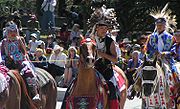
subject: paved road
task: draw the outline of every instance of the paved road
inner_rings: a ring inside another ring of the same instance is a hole
[[[141,99],[136,98],[133,100],[128,100],[127,98],[124,109],[141,109]],[[56,109],[60,109],[61,105],[62,102],[61,102],[64,96],[64,94],[66,90],[66,88],[58,88],[58,99]]]

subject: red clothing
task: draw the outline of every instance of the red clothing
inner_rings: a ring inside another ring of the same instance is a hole
[[[62,31],[58,32],[57,37],[60,41],[61,40],[66,43],[68,41],[70,36],[70,32],[68,31],[60,32]]]

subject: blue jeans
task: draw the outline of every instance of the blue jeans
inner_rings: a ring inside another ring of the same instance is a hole
[[[54,12],[48,11],[44,11],[43,14],[41,24],[41,28],[43,32],[48,30],[49,28],[49,26],[54,27],[55,25],[55,19]],[[50,22],[50,26],[49,24]]]

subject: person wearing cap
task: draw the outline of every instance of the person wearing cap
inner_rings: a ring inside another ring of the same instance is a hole
[[[133,47],[133,51],[137,51],[135,50],[140,51],[141,50],[141,46],[139,44],[135,44]]]
[[[110,93],[108,99],[109,97],[110,105],[110,109],[117,109],[118,105],[118,101],[116,89],[114,83],[110,81],[113,79],[114,79],[114,74],[113,70],[112,66],[113,67],[112,63],[116,63],[118,62],[118,58],[116,50],[115,41],[107,35],[108,28],[108,24],[104,21],[99,21],[96,25],[96,32],[94,38],[96,42],[97,52],[99,58],[95,63],[95,69],[97,69],[103,76],[107,82],[107,85],[108,83]]]
[[[56,76],[60,76],[64,74],[65,66],[66,62],[66,58],[67,58],[66,54],[62,52],[64,48],[58,45],[55,45],[53,49],[54,52],[50,55],[48,66],[49,71],[50,69],[49,73],[50,71],[52,75],[55,79]]]
[[[39,103],[41,100],[37,90],[38,86],[37,82],[37,78],[35,74],[35,71],[30,67],[23,63],[29,63],[30,65],[30,61],[27,55],[25,43],[24,39],[20,36],[19,35],[19,30],[17,26],[14,22],[11,21],[6,24],[5,30],[6,38],[3,39],[1,47],[1,54],[2,60],[4,60],[7,67],[11,69],[17,69],[23,74],[23,78],[24,78],[26,82],[30,92],[31,92],[33,97],[32,100],[37,103]]]
[[[64,77],[64,87],[68,86],[72,79],[72,77],[76,77],[78,71],[78,67],[77,64],[78,66],[79,55],[77,54],[77,50],[74,46],[70,46],[68,50],[68,54],[67,61],[65,68]]]
[[[37,40],[37,36],[34,32],[32,35],[31,33],[31,41],[30,39],[28,44],[29,54],[34,54],[36,50],[36,49],[38,46],[40,42],[38,41]]]

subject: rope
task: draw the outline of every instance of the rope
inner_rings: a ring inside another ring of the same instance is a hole
[[[51,62],[63,62],[66,60],[49,60],[45,61],[29,61],[32,62],[48,62],[46,61]],[[66,61],[72,61],[70,60],[74,61],[78,61],[80,59],[67,59]]]

